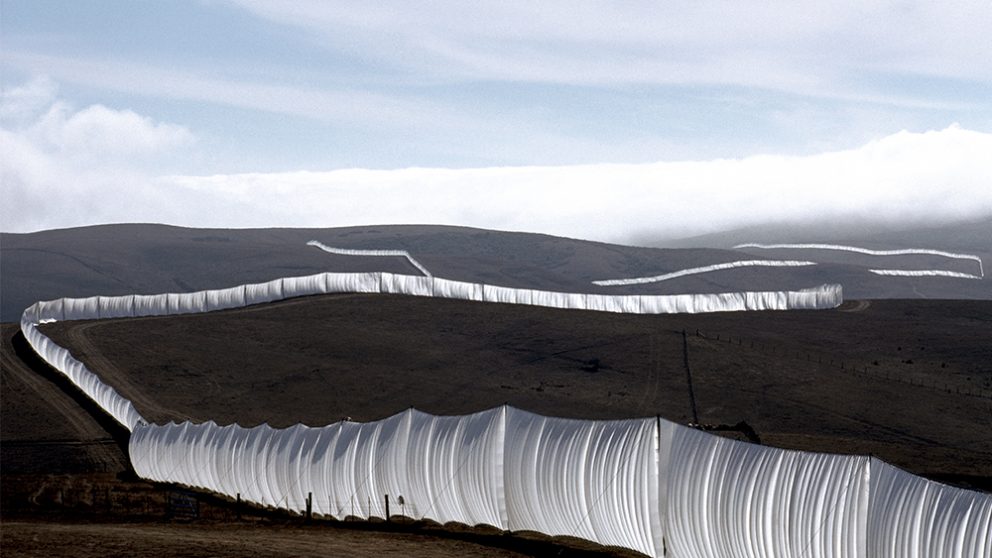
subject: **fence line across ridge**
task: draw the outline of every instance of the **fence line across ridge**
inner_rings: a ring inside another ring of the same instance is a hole
[[[299,507],[309,492],[329,501],[356,500],[360,518],[383,513],[378,502],[383,495],[403,496],[405,512],[434,519],[579,537],[656,556],[938,556],[986,556],[992,553],[992,499],[986,494],[951,487],[905,473],[874,458],[784,450],[730,440],[655,418],[597,421],[545,417],[506,406],[459,417],[437,417],[411,409],[379,421],[281,429],[193,424],[149,425],[128,401],[36,328],[39,323],[60,320],[198,313],[331,292],[378,292],[616,312],[661,313],[837,307],[842,300],[840,286],[827,285],[805,291],[676,295],[599,295],[518,289],[386,273],[342,274],[327,273],[196,293],[67,299],[37,303],[25,310],[20,324],[32,348],[132,432],[129,452],[136,471],[146,478],[197,487],[231,496],[232,487],[249,500],[263,505]]]

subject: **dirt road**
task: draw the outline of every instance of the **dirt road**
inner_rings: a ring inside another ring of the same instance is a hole
[[[370,533],[336,528],[197,523],[193,524],[127,523],[66,524],[4,521],[0,543],[5,558],[104,558],[110,556],[134,556],[239,558],[250,556],[309,558],[326,557],[375,558],[396,557],[522,557],[527,555],[506,550],[443,538],[407,533]]]

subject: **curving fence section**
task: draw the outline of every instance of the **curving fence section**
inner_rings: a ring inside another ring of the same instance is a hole
[[[81,362],[74,358],[68,350],[56,344],[38,330],[36,325],[42,322],[56,321],[56,316],[65,316],[67,311],[64,301],[69,299],[60,299],[56,301],[35,303],[22,314],[20,326],[26,340],[36,353],[51,366],[66,376],[84,393],[121,424],[131,430],[143,420],[131,402],[119,394],[111,387],[105,384]]]
[[[307,246],[313,246],[331,254],[355,256],[390,257],[403,257],[412,265],[425,276],[432,276],[432,274],[406,250],[389,250],[369,249],[371,250],[338,248],[328,246],[316,240],[307,241]]]
[[[992,497],[986,494],[951,487],[919,477],[872,458],[871,463],[871,490],[869,496],[868,528],[869,540],[867,551],[869,556],[916,558],[935,557],[992,557]]]
[[[740,260],[729,262],[679,270],[663,274],[652,276],[630,278],[598,280],[592,281],[593,284],[601,286],[625,286],[655,283],[693,275],[709,273],[731,269],[738,269],[748,267],[801,267],[818,265],[814,262],[791,260]]]
[[[981,257],[973,254],[951,252],[940,250],[920,248],[881,250],[876,250],[853,246],[830,244],[807,243],[770,244],[752,243],[733,245],[733,249],[749,248],[766,250],[779,249],[795,249],[843,251],[873,256],[930,255],[953,259],[958,259],[974,261],[978,266],[978,275],[973,274],[941,270],[909,270],[887,269],[871,269],[870,272],[879,275],[892,276],[935,277],[933,276],[973,279],[984,279],[983,263]]]
[[[966,279],[975,279],[979,280],[984,278],[982,276],[954,271],[942,270],[909,270],[887,269],[868,269],[869,272],[877,275],[886,276],[911,277],[946,277]]]
[[[38,302],[23,311],[20,327],[29,343],[40,356],[61,372],[123,425],[131,429],[142,419],[130,402],[102,382],[80,362],[37,330],[36,325],[55,321],[142,317],[198,313],[237,308],[297,297],[333,293],[383,293],[544,306],[557,308],[655,314],[660,313],[753,310],[816,309],[837,307],[843,300],[841,286],[827,285],[800,291],[647,296],[643,295],[600,295],[511,288],[455,281],[433,277],[374,272],[370,273],[322,273],[308,276],[280,278],[267,282],[214,290],[150,295],[96,296],[81,299],[69,298]]]
[[[671,546],[681,551],[679,556],[865,556],[869,483],[869,457],[836,455],[777,449],[720,438],[687,427],[671,425],[671,463],[666,475],[669,488],[666,513]]]
[[[593,421],[546,417],[505,406],[465,416],[436,416],[411,409],[376,422],[341,422],[318,428],[299,425],[284,429],[207,423],[147,424],[133,405],[39,331],[36,324],[59,320],[154,316],[214,311],[315,294],[342,292],[390,293],[630,313],[691,312],[835,307],[842,301],[840,287],[828,285],[806,291],[663,296],[606,296],[518,289],[388,273],[327,273],[195,293],[64,299],[37,303],[23,312],[21,326],[31,347],[131,431],[130,454],[134,469],[144,478],[201,488],[267,506],[303,511],[310,493],[315,513],[337,518],[386,516],[384,495],[391,497],[391,512],[410,517],[570,536],[636,550],[650,556],[693,557],[753,556],[894,558],[898,556],[974,557],[992,554],[992,499],[986,494],[953,488],[917,477],[872,458],[790,451],[727,440],[657,418]]]
[[[299,425],[283,430],[202,424],[138,425],[132,435],[129,454],[140,477],[206,489],[268,506],[302,512],[311,493],[314,512],[335,518],[385,518],[385,494],[393,504],[391,512],[414,518],[570,536],[639,551],[649,556],[694,557],[985,557],[992,551],[992,499],[986,494],[958,489],[917,477],[873,458],[785,450],[729,440],[656,418],[598,421],[552,418],[505,406],[470,415],[441,417],[411,409],[379,421],[364,423],[341,422],[317,429]]]

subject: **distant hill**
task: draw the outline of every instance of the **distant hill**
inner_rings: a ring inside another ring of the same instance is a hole
[[[321,229],[195,229],[145,224],[105,225],[22,234],[0,233],[0,322],[16,322],[22,310],[33,302],[60,297],[192,291],[329,271],[385,271],[414,274],[419,272],[404,259],[332,255],[305,244],[313,238],[331,246],[355,249],[406,249],[436,276],[501,285],[565,291],[638,294],[667,294],[748,290],[794,290],[826,283],[841,283],[847,298],[911,298],[992,299],[992,285],[989,281],[946,278],[879,277],[866,271],[880,259],[841,253],[794,250],[785,251],[733,250],[728,248],[743,242],[837,242],[884,249],[919,247],[974,253],[991,262],[992,222],[982,222],[937,229],[889,231],[865,239],[848,230],[848,237],[836,231],[819,236],[799,229],[755,229],[678,241],[667,248],[629,247],[536,234],[503,232],[459,227],[398,225]],[[592,280],[659,275],[683,269],[733,261],[759,259],[811,259],[821,265],[796,268],[743,268],[683,277],[658,283],[621,287],[598,287]],[[906,269],[934,266],[971,273],[970,263],[926,256],[888,257],[883,264]]]

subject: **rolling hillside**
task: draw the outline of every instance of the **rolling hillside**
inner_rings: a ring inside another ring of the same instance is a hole
[[[22,310],[33,302],[61,297],[192,291],[329,271],[386,271],[415,274],[419,271],[403,259],[332,255],[305,244],[313,238],[331,246],[355,249],[405,249],[439,277],[514,287],[580,292],[631,294],[670,294],[751,290],[795,290],[825,283],[841,283],[847,299],[909,298],[992,299],[992,281],[926,277],[881,277],[866,270],[880,265],[908,269],[940,267],[975,274],[974,263],[922,255],[876,258],[826,251],[793,250],[776,252],[728,249],[737,243],[811,241],[803,232],[770,234],[758,232],[697,239],[693,248],[637,248],[531,234],[436,226],[389,226],[331,229],[268,229],[246,230],[188,229],[158,225],[107,225],[24,234],[0,234],[3,271],[0,275],[0,319],[5,322],[17,321]],[[592,284],[595,280],[652,276],[685,269],[741,260],[782,259],[818,261],[816,266],[785,268],[741,268],[686,276],[662,282],[622,287],[603,287]],[[921,247],[972,252],[989,260],[988,245],[976,246],[983,230],[992,230],[989,223],[978,223],[949,230],[904,233]],[[894,234],[889,240],[846,238],[845,242],[876,248],[906,248],[909,241],[897,242]],[[836,242],[834,236],[815,237],[818,242]]]

